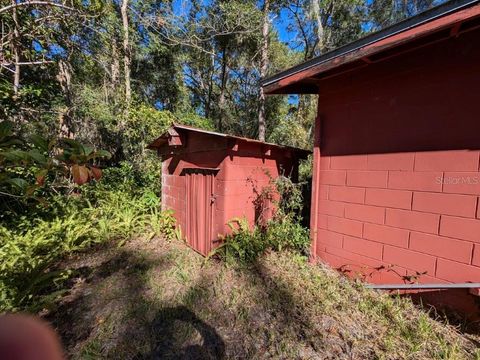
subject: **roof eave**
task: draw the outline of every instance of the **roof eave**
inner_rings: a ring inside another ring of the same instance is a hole
[[[284,146],[271,143],[264,142],[254,139],[245,138],[207,130],[196,128],[189,126],[177,124],[173,124],[166,133],[163,134],[146,147],[147,149],[152,150],[162,151],[162,149],[173,149],[177,150],[184,145],[183,140],[179,142],[172,142],[172,136],[181,138],[181,137],[177,130],[186,131],[224,138],[225,140],[240,141],[250,143],[260,144],[265,146],[282,150],[287,150],[295,153],[297,158],[302,159],[306,159],[311,152],[311,151],[288,146]],[[176,132],[172,134],[172,130]]]
[[[318,93],[317,80],[312,77],[363,58],[368,62],[368,56],[370,56],[406,43],[415,39],[434,33],[463,21],[480,15],[480,9],[479,0],[457,0],[444,4],[394,25],[386,29],[370,35],[326,54],[286,70],[262,81],[261,84],[266,94],[307,94]]]

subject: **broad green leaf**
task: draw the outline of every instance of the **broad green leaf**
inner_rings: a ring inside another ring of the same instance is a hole
[[[45,156],[36,149],[35,149],[28,151],[29,156],[36,162],[40,164],[45,164],[47,160]]]
[[[110,159],[111,157],[111,153],[105,150],[99,150],[92,154],[92,158],[101,158]]]
[[[25,180],[20,178],[12,178],[5,181],[3,182],[9,184],[22,191],[23,191],[27,188],[28,184],[29,183]]]
[[[1,122],[0,123],[0,138],[10,136],[13,134],[13,124],[11,121],[5,120]]]
[[[91,155],[94,149],[91,147],[87,146],[83,144],[81,144],[82,152],[84,153],[81,155],[85,155],[87,156]]]
[[[77,147],[79,146],[79,142],[75,140],[68,138],[61,138],[60,140],[71,147]]]
[[[3,141],[0,141],[0,148],[7,148],[12,147],[16,145],[22,145],[23,143],[20,139],[10,138]]]
[[[47,152],[49,149],[49,143],[46,139],[39,135],[33,134],[30,138],[31,141],[36,148],[42,151]]]
[[[63,148],[65,153],[78,154],[83,154],[84,150],[83,145],[79,142],[75,140],[67,138],[64,138],[60,141],[64,144]]]
[[[14,162],[26,161],[30,160],[30,157],[28,153],[24,151],[20,150],[10,150],[12,151],[8,151],[0,152],[0,156],[3,157],[9,161]]]

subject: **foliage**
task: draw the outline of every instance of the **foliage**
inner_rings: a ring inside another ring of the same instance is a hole
[[[104,170],[102,180],[93,187],[86,188],[84,191],[94,191],[98,190],[111,191],[118,191],[138,195],[146,191],[150,191],[158,194],[161,189],[158,185],[161,171],[161,162],[156,159],[156,162],[151,162],[152,167],[159,163],[157,168],[151,168],[146,171],[142,171],[130,162],[124,161],[116,166],[109,167]]]
[[[123,148],[127,155],[127,159],[135,163],[139,160],[146,156],[146,146],[162,134],[174,123],[188,125],[209,130],[213,130],[213,125],[210,120],[196,114],[190,113],[173,113],[167,110],[160,111],[152,107],[145,104],[139,104],[130,108],[129,116],[125,127]]]
[[[280,251],[285,250],[295,251],[305,256],[308,254],[310,244],[309,231],[290,218],[286,217],[281,219],[277,218],[269,222],[265,228],[254,226],[252,230],[250,225],[246,219],[238,218],[232,219],[228,224],[231,230],[230,234],[223,237],[223,243],[209,254],[209,257],[218,256],[230,264],[237,262],[244,263],[250,263],[254,261],[268,250]]]
[[[45,185],[47,176],[54,179],[49,185],[53,188],[57,186],[58,179],[63,180],[72,180],[71,184],[82,185],[92,180],[99,180],[102,174],[100,168],[91,163],[97,160],[110,158],[108,151],[94,149],[72,139],[48,140],[34,133],[27,139],[14,134],[14,124],[9,121],[1,121],[0,126],[0,191],[3,196],[25,195],[30,196],[39,188]]]
[[[232,233],[221,238],[222,244],[213,250],[207,257],[218,256],[224,260],[229,264],[236,261],[245,262],[250,262],[254,260],[267,249],[267,245],[261,232],[257,227],[251,228],[247,220],[242,218],[235,218],[227,223]]]
[[[285,250],[295,251],[305,256],[309,254],[310,239],[308,230],[301,225],[301,213],[303,206],[302,192],[299,184],[295,184],[288,178],[282,176],[276,179],[271,178],[269,184],[257,192],[259,204],[268,203],[273,200],[276,211],[272,219],[268,220],[266,224],[258,224],[251,226],[245,218],[234,218],[228,224],[231,232],[222,239],[222,244],[211,252],[209,257],[217,255],[228,263],[238,261],[242,263],[248,263],[253,261],[268,250],[280,251]]]
[[[448,0],[424,0],[416,1],[408,0],[410,1],[396,0],[393,1],[389,0],[375,0],[370,3],[369,10],[369,17],[371,20],[370,26],[372,31],[379,30],[402,20],[415,15],[430,8],[442,4]]]
[[[279,194],[277,202],[277,208],[276,217],[280,217],[282,218],[289,217],[295,220],[299,220],[300,214],[303,207],[303,200],[301,188],[302,184],[300,183],[295,183],[288,177],[284,176],[280,176],[275,179],[270,179],[270,181],[274,183],[276,192]]]
[[[0,124],[0,190],[3,195],[9,195],[16,192],[25,193],[25,192],[32,193],[35,188],[34,184],[29,184],[19,173],[23,168],[37,164],[41,166],[47,163],[46,157],[37,149],[23,150],[19,147],[24,145],[24,141],[13,134],[13,123],[3,120]]]
[[[299,123],[297,119],[291,117],[289,118],[286,117],[279,120],[275,127],[270,134],[268,140],[271,142],[281,144],[287,146],[291,146],[306,149],[310,148],[311,140],[309,131]]]
[[[126,192],[96,190],[89,194],[89,198],[72,198],[58,197],[54,198],[47,209],[18,218],[14,223],[0,225],[0,311],[17,310],[33,307],[37,310],[62,293],[64,283],[72,274],[67,271],[57,271],[56,266],[65,256],[108,241],[114,241],[121,246],[126,239],[136,235],[147,234],[147,240],[155,235],[174,238],[174,219],[171,212],[159,212],[158,207],[159,200],[156,195],[148,191],[139,196],[133,196]]]
[[[300,181],[311,181],[312,176],[313,172],[313,155],[309,155],[306,159],[300,162],[299,167],[299,177]]]
[[[96,149],[105,149],[112,154],[109,165],[117,166],[124,161],[131,162],[136,171],[156,173],[158,164],[144,147],[173,121],[249,137],[258,137],[259,110],[264,105],[259,95],[261,73],[267,72],[267,76],[356,39],[368,32],[424,10],[438,3],[430,0],[420,1],[307,0],[291,1],[270,0],[269,14],[263,14],[265,2],[236,1],[128,1],[127,17],[129,41],[125,49],[126,34],[120,9],[122,1],[66,1],[66,7],[27,3],[0,14],[0,19],[6,32],[1,47],[4,65],[0,69],[0,118],[14,121],[27,138],[34,133],[49,139],[68,137]],[[296,97],[267,97],[265,104],[266,135],[269,141],[306,148],[311,147],[316,101],[311,95]],[[88,171],[75,169],[76,178],[82,182]],[[264,36],[261,31],[265,21],[270,22],[270,32]],[[127,78],[131,78],[132,96],[126,96]],[[262,60],[264,39],[267,45],[266,60]],[[32,64],[14,67],[17,61]],[[88,177],[95,177],[90,168]],[[266,61],[266,70],[261,66]]]
[[[287,217],[283,219],[277,219],[269,223],[264,233],[265,241],[272,250],[281,251],[286,249],[296,251],[305,256],[309,255],[310,239],[309,230],[302,226],[299,222]]]

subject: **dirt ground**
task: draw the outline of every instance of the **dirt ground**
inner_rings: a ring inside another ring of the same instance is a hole
[[[265,359],[421,359],[434,358],[445,359],[480,358],[478,339],[460,334],[455,328],[433,320],[424,312],[415,308],[408,300],[379,295],[345,280],[327,268],[309,266],[300,256],[287,253],[270,253],[251,266],[227,266],[216,260],[207,261],[180,242],[168,242],[157,237],[149,241],[140,238],[128,242],[122,247],[104,246],[68,259],[61,266],[71,269],[74,274],[69,292],[44,317],[53,324],[61,336],[68,357],[74,359]]]

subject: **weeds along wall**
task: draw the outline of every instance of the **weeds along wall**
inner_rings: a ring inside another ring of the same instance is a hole
[[[273,190],[271,181],[281,175],[292,175],[296,177],[298,173],[298,157],[294,150],[273,146],[266,151],[264,143],[238,140],[233,145],[225,146],[225,139],[219,136],[189,132],[185,132],[185,138],[186,147],[181,153],[165,156],[162,166],[162,210],[173,209],[179,226],[183,230],[187,229],[188,224],[204,222],[197,219],[196,213],[188,214],[188,199],[200,195],[190,193],[196,191],[187,186],[188,172],[194,169],[206,169],[213,172],[213,189],[210,194],[213,214],[213,228],[211,234],[213,243],[218,239],[219,235],[225,235],[232,231],[226,224],[233,218],[245,218],[252,226],[260,221],[267,221],[273,214],[273,203],[265,193]],[[265,200],[259,205],[259,199]],[[210,147],[216,149],[206,150]]]
[[[480,129],[478,114],[480,71],[480,29],[419,48],[348,73],[320,81],[320,89],[316,146],[314,165],[318,172],[317,212],[311,215],[317,218],[312,224],[316,233],[314,248],[317,256],[335,267],[373,283],[455,283],[480,281],[480,213],[479,209],[480,179],[479,165]]]

